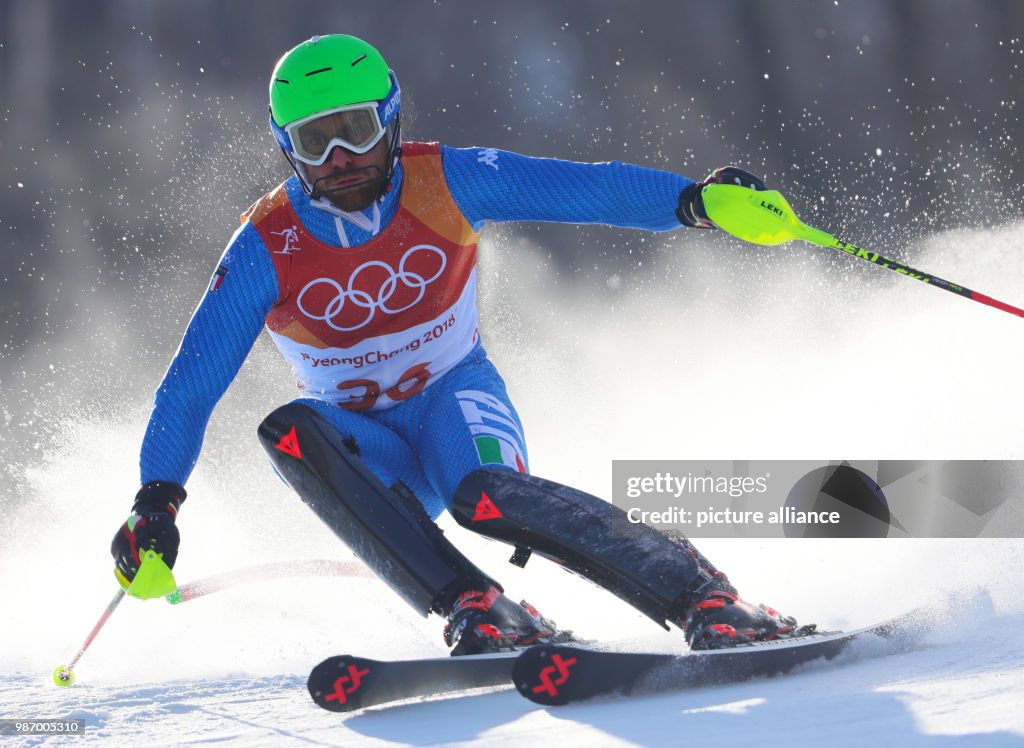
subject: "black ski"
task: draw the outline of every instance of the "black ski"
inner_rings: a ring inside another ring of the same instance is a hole
[[[917,644],[927,629],[925,608],[858,631],[822,634],[744,645],[729,649],[673,654],[607,652],[563,645],[538,645],[521,652],[513,667],[513,681],[518,691],[533,702],[545,705],[562,705],[605,695],[652,693],[734,682],[784,673],[798,665],[822,658],[831,659],[848,647],[855,640],[871,636],[879,637],[879,646],[865,648],[863,656],[878,656],[909,650]]]
[[[498,654],[397,661],[381,661],[347,655],[329,657],[313,669],[307,683],[310,694],[316,704],[330,711],[344,712],[406,699],[492,686],[510,684],[512,667],[519,652],[498,653]]]

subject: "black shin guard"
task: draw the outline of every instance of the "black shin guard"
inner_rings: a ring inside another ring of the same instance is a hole
[[[586,493],[550,481],[501,468],[485,467],[468,474],[456,491],[453,515],[459,524],[478,533],[517,546],[511,562],[523,565],[532,550],[606,589],[667,628],[666,621],[678,622],[699,590],[718,574],[686,543],[676,541],[646,525],[629,522],[623,510]]]
[[[466,588],[501,587],[481,571],[450,543],[407,488],[389,488],[366,467],[355,451],[356,445],[339,434],[328,421],[308,406],[292,403],[274,410],[257,429],[259,438],[277,471],[300,497],[357,556],[423,616],[432,611],[447,615],[454,598]]]

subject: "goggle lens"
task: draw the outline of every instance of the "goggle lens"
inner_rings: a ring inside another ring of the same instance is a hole
[[[374,146],[383,134],[384,130],[381,126],[375,107],[367,106],[328,113],[294,127],[288,129],[295,153],[301,160],[320,164],[335,145],[340,145],[356,153],[364,153]]]

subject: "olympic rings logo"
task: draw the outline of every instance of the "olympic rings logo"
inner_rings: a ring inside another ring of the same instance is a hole
[[[433,245],[422,244],[409,248],[402,257],[397,271],[385,262],[376,260],[367,262],[356,268],[348,278],[348,288],[332,279],[321,277],[307,283],[298,296],[296,302],[298,309],[309,318],[324,322],[333,329],[343,333],[357,330],[370,323],[378,310],[386,314],[397,314],[414,306],[425,297],[427,286],[438,279],[446,268],[447,258],[443,251]],[[377,290],[375,295],[356,287],[359,274],[376,267],[386,271],[386,278]],[[303,301],[309,291],[325,283],[336,294],[324,304],[316,303],[316,307],[323,307],[322,313],[308,308]],[[440,267],[428,278],[406,267],[414,256],[419,256],[421,265],[430,253],[440,256]],[[366,310],[364,320],[352,326],[344,326],[337,320],[348,305]],[[388,303],[399,289],[399,283],[405,289],[417,291],[414,298],[401,306],[391,307]]]

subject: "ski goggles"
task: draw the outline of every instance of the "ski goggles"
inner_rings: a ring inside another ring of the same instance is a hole
[[[286,151],[292,153],[297,160],[309,165],[320,166],[327,160],[333,148],[340,146],[356,154],[364,154],[373,148],[385,134],[387,127],[396,117],[400,108],[400,90],[396,77],[391,73],[392,86],[387,97],[381,101],[348,105],[318,113],[291,123],[282,128],[270,117],[271,126],[278,144]]]

